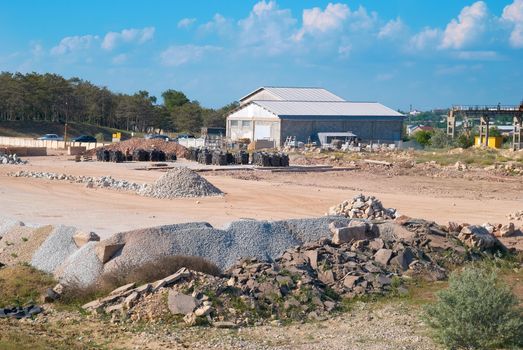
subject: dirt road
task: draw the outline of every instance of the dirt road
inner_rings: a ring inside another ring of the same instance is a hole
[[[62,224],[73,225],[85,230],[91,230],[105,236],[119,231],[151,226],[192,221],[206,221],[219,227],[239,218],[276,219],[308,217],[324,215],[329,207],[360,193],[375,195],[388,207],[395,207],[403,214],[445,223],[450,220],[469,223],[506,222],[506,214],[523,208],[523,186],[516,179],[508,179],[504,182],[474,181],[463,179],[432,178],[420,176],[403,176],[393,177],[365,172],[351,171],[336,173],[280,173],[276,174],[252,172],[246,173],[244,177],[252,180],[239,179],[229,173],[202,173],[206,178],[226,193],[223,197],[192,199],[164,200],[141,197],[132,193],[101,189],[89,189],[79,184],[73,184],[61,181],[8,177],[6,173],[20,170],[45,171],[69,174],[97,176],[110,175],[115,178],[143,182],[152,182],[160,176],[162,172],[134,170],[144,164],[130,163],[120,164],[91,162],[77,163],[67,160],[67,156],[28,157],[29,164],[16,166],[0,166],[0,216],[14,217],[26,222],[38,224]]]

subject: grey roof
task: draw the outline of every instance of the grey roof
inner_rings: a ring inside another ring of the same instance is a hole
[[[265,90],[269,92],[273,95],[278,99],[284,101],[345,101],[344,99],[338,96],[323,88],[301,87],[261,87],[256,90],[241,98],[240,101],[244,100],[260,91]]]
[[[345,101],[339,102],[311,101],[259,101],[257,100],[252,102],[266,109],[280,117],[319,116],[332,117],[359,116],[364,117],[368,116],[391,117],[403,117],[402,114],[387,107],[379,103],[373,102],[349,102]]]

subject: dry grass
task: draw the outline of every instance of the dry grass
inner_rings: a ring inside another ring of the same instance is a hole
[[[30,303],[34,303],[38,302],[38,298],[49,288],[54,286],[56,282],[51,275],[47,274],[27,265],[16,265],[0,269],[0,307],[16,305],[24,305]]]

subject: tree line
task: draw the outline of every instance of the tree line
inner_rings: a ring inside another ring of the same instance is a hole
[[[95,85],[88,81],[76,77],[67,79],[57,74],[21,73],[1,72],[0,77],[0,121],[25,121],[78,122],[132,131],[149,132],[154,129],[161,129],[165,131],[178,131],[199,132],[202,126],[213,127],[225,127],[225,119],[228,112],[237,107],[237,103],[231,103],[219,109],[203,108],[198,101],[191,101],[183,92],[170,89],[162,93],[164,104],[159,104],[156,97],[143,90],[130,94],[115,93],[107,88]]]

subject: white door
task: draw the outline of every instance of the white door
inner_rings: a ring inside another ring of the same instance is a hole
[[[268,139],[272,138],[271,137],[271,126],[269,125],[260,125],[256,124],[255,127],[255,140]]]

